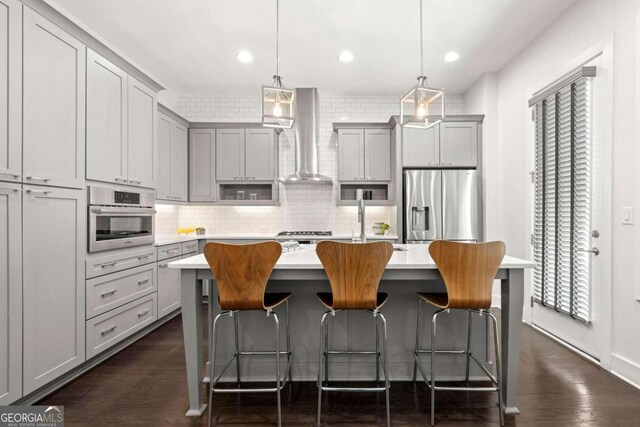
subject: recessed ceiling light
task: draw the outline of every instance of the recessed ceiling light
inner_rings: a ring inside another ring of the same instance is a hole
[[[339,60],[343,62],[351,62],[354,58],[354,56],[352,52],[345,50],[346,51],[342,51],[339,56]]]
[[[450,52],[448,52],[444,57],[444,61],[449,62],[454,62],[458,60],[460,55],[456,52],[452,51]]]
[[[245,51],[239,51],[236,55],[237,60],[243,63],[250,63],[253,61],[253,57],[249,52]]]

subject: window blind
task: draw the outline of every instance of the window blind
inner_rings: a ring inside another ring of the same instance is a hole
[[[535,103],[535,185],[533,251],[536,266],[533,276],[533,300],[582,322],[589,323],[591,300],[590,253],[586,252],[590,245],[591,215],[591,166],[590,111],[591,104],[590,81],[588,77],[580,77]]]

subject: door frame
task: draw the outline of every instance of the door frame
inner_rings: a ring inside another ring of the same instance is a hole
[[[598,244],[601,252],[599,256],[601,285],[600,292],[600,301],[597,314],[600,324],[597,338],[599,363],[604,368],[610,371],[612,343],[611,333],[612,327],[612,250],[613,216],[613,171],[612,167],[613,149],[613,120],[614,106],[613,102],[614,56],[614,35],[611,34],[561,66],[548,76],[532,85],[527,92],[527,98],[532,97],[534,93],[555,79],[601,55],[605,64],[604,95],[601,101],[603,105],[600,125],[602,129],[601,164],[602,189],[607,191],[602,191],[600,238]],[[535,124],[529,118],[526,122],[527,142],[527,162],[530,171],[535,171]],[[527,187],[527,233],[533,233],[535,187],[530,181]],[[531,302],[533,281],[533,275],[529,272],[527,281],[530,285],[525,291],[524,322],[533,326],[533,311]],[[527,257],[533,258],[533,245],[527,245]],[[602,77],[602,68],[597,75]],[[580,354],[587,354],[577,349]],[[526,112],[530,114],[530,107]]]

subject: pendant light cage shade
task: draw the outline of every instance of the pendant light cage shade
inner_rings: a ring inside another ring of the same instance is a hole
[[[274,76],[274,82],[272,86],[262,86],[262,125],[266,127],[292,129],[294,122],[294,105],[295,91],[291,89],[287,89],[282,85],[280,76]]]
[[[425,76],[420,76],[417,83],[401,100],[401,126],[412,128],[427,129],[432,127],[443,121],[445,114],[445,100],[444,91],[432,88],[427,85]],[[435,115],[431,114],[429,110],[432,105],[440,107],[440,113]]]

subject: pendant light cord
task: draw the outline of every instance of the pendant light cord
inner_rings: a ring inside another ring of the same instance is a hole
[[[279,76],[279,0],[276,0],[276,75]]]
[[[421,76],[425,75],[424,74],[424,61],[423,40],[423,1],[419,0],[420,4],[420,43],[421,65]]]

